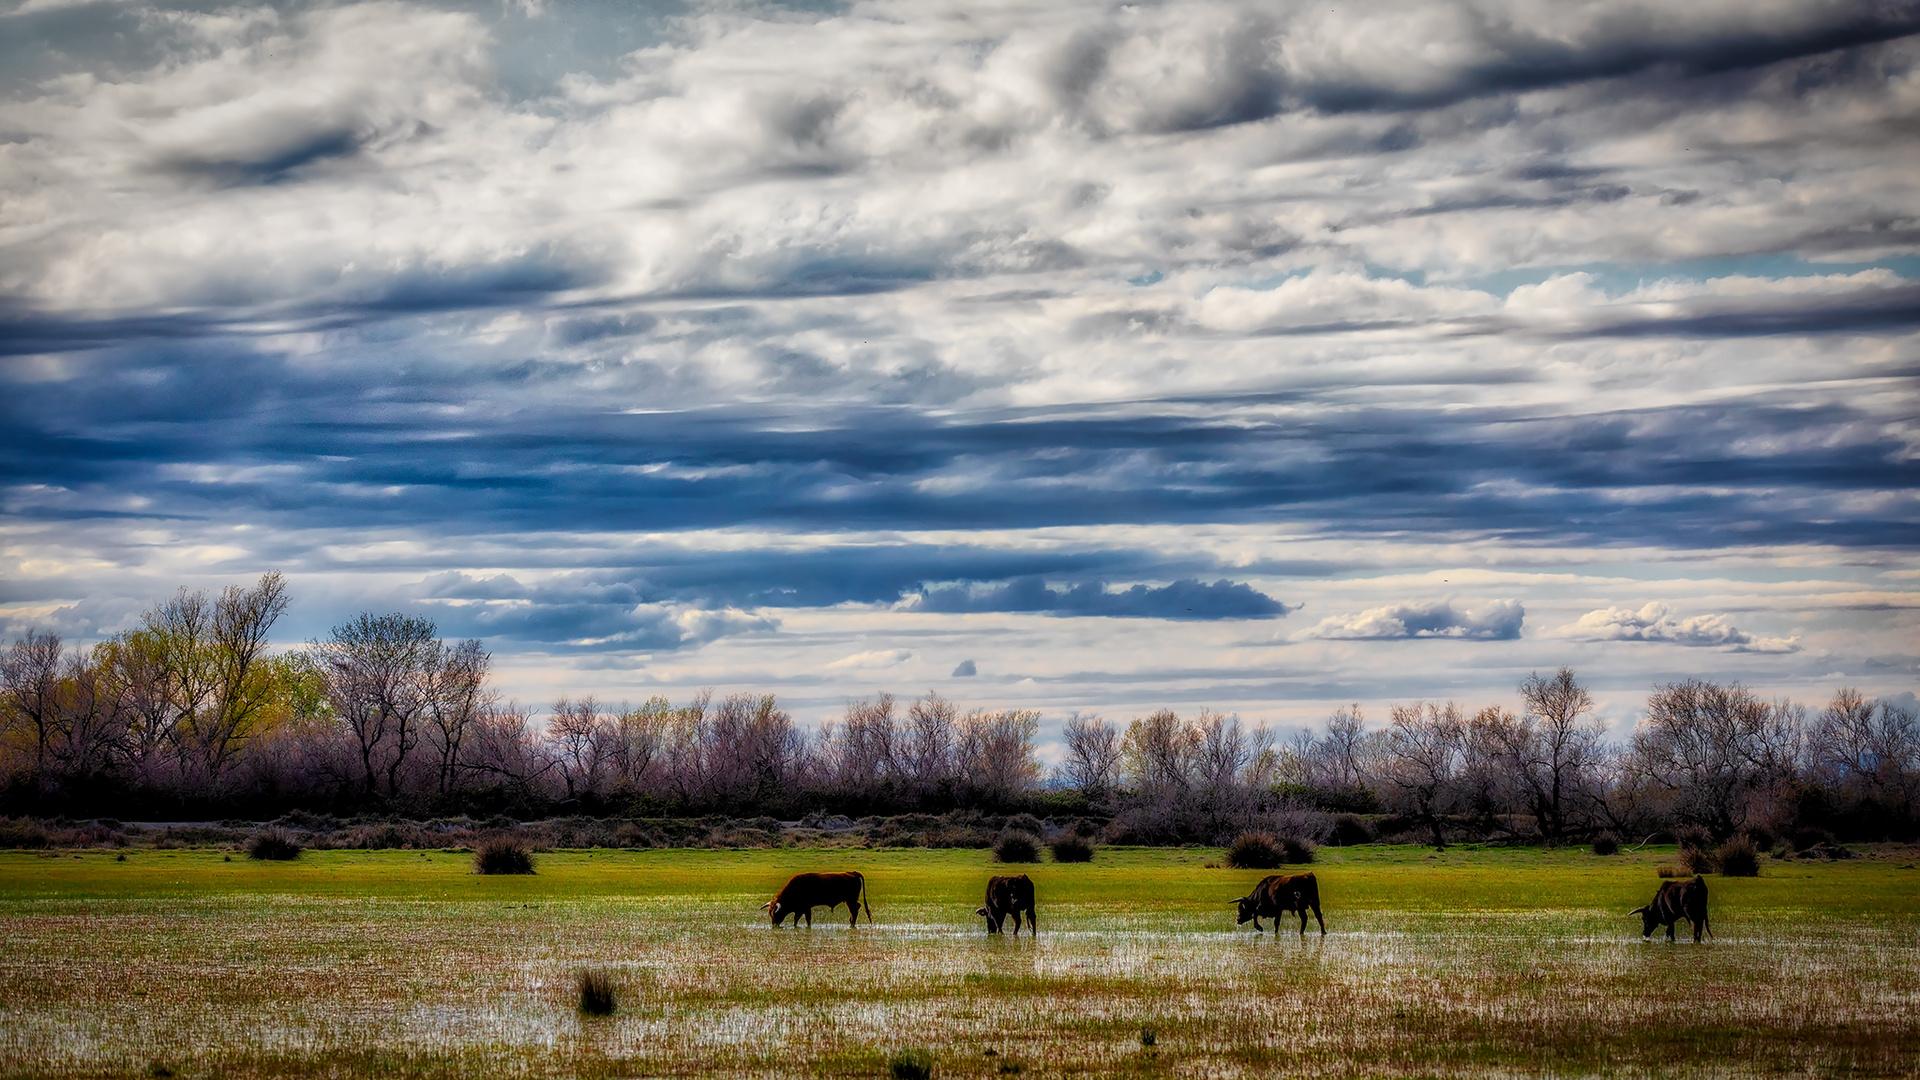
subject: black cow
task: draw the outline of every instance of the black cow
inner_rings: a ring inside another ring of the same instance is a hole
[[[1237,926],[1252,920],[1258,932],[1263,930],[1258,920],[1263,916],[1272,918],[1277,934],[1280,914],[1298,912],[1300,919],[1300,935],[1304,937],[1307,913],[1310,907],[1324,937],[1326,930],[1320,909],[1316,878],[1312,872],[1298,875],[1271,875],[1265,878],[1246,896],[1233,901],[1238,905]]]
[[[987,918],[989,933],[1000,934],[1005,920],[1011,914],[1014,924],[1014,936],[1018,937],[1024,911],[1031,934],[1037,935],[1037,920],[1033,883],[1026,874],[1016,876],[992,876],[986,886],[985,906],[977,909],[977,914]]]
[[[820,905],[831,909],[843,903],[850,907],[850,927],[856,926],[862,908],[865,904],[864,876],[856,871],[826,873],[808,872],[794,875],[769,904],[762,905],[763,910],[769,910],[772,924],[777,927],[791,914],[796,928],[803,913],[810,928],[812,910]],[[873,917],[869,906],[865,912],[871,923]]]
[[[1693,941],[1701,943],[1703,931],[1711,936],[1708,920],[1708,889],[1703,877],[1697,875],[1690,881],[1670,881],[1662,884],[1651,903],[1627,914],[1641,914],[1643,921],[1643,938],[1649,938],[1657,926],[1666,925],[1665,939],[1670,942],[1675,940],[1675,923],[1683,917],[1693,925]]]

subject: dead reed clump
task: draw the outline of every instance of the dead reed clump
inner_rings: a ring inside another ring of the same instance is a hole
[[[1613,856],[1619,853],[1619,842],[1617,836],[1610,831],[1603,831],[1594,837],[1591,847],[1593,854],[1597,856]]]
[[[1039,861],[1040,843],[1036,837],[1027,832],[1007,832],[1000,837],[993,847],[995,860],[1002,863],[1034,863]]]
[[[579,1013],[589,1016],[610,1016],[616,1011],[617,1003],[611,974],[603,970],[583,967],[576,975]]]
[[[27,849],[45,849],[50,845],[51,839],[47,830],[38,823],[26,818],[16,821],[0,818],[0,848]]]
[[[1296,836],[1288,835],[1280,837],[1279,841],[1284,862],[1291,864],[1308,864],[1315,861],[1317,847],[1310,841]]]
[[[1263,832],[1245,832],[1236,837],[1227,849],[1226,860],[1228,866],[1235,869],[1272,869],[1281,866],[1285,860],[1285,854],[1280,842],[1271,835]]]
[[[1364,819],[1352,814],[1341,814],[1335,818],[1330,838],[1330,842],[1336,846],[1349,846],[1374,843],[1377,838],[1375,831]]]
[[[500,875],[531,874],[535,873],[533,858],[528,846],[512,837],[497,836],[482,841],[477,845],[473,862],[473,873],[485,875]]]
[[[1656,874],[1663,879],[1677,878],[1685,876],[1685,872],[1677,865],[1669,863],[1661,863],[1656,868]]]
[[[917,1049],[905,1049],[897,1052],[890,1057],[889,1064],[890,1075],[897,1080],[929,1080],[933,1072],[933,1057],[929,1051]]]
[[[1055,863],[1081,863],[1090,862],[1094,856],[1094,847],[1087,839],[1075,833],[1065,833],[1052,841],[1049,845]]]
[[[299,858],[304,848],[297,835],[283,828],[269,827],[258,832],[248,841],[247,855],[250,859],[266,861],[291,861]]]
[[[1715,853],[1721,875],[1732,877],[1758,877],[1760,870],[1758,853],[1752,841],[1743,835],[1725,842]]]

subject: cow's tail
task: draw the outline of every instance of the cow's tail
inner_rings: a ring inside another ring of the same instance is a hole
[[[864,875],[857,871],[853,871],[860,883],[859,898],[862,907],[870,924],[873,920],[873,916],[866,900],[866,891]]]

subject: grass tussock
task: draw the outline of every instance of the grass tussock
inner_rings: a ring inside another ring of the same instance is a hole
[[[1066,833],[1052,841],[1049,845],[1054,861],[1058,863],[1084,863],[1092,861],[1094,854],[1094,847],[1088,839],[1076,833]]]
[[[1235,869],[1273,869],[1288,864],[1304,864],[1314,862],[1317,851],[1311,842],[1294,836],[1277,837],[1265,832],[1248,832],[1240,834],[1229,846],[1226,853],[1226,865]]]
[[[578,1012],[588,1016],[612,1016],[616,1010],[617,1002],[611,974],[603,970],[583,967],[576,975],[578,995]]]
[[[1613,856],[1619,854],[1619,842],[1617,836],[1610,831],[1602,831],[1593,839],[1591,851],[1597,856]]]
[[[481,842],[476,849],[473,862],[473,872],[482,875],[525,875],[535,873],[534,862],[531,852],[527,845],[509,837],[497,837]]]
[[[906,1049],[894,1053],[888,1060],[889,1073],[896,1080],[928,1080],[933,1074],[933,1058],[930,1052],[920,1049]]]
[[[1040,841],[1031,833],[1012,831],[1003,834],[994,845],[993,850],[995,860],[1002,863],[1034,863],[1039,861]]]
[[[1663,879],[1673,879],[1689,875],[1678,865],[1670,863],[1661,863],[1656,868],[1656,874]]]
[[[1757,877],[1760,872],[1758,853],[1752,841],[1744,835],[1726,842],[1717,849],[1715,856],[1721,875],[1732,877]]]
[[[247,843],[247,855],[249,859],[265,861],[291,861],[299,858],[305,848],[296,835],[288,830],[280,828],[267,828],[255,834]]]

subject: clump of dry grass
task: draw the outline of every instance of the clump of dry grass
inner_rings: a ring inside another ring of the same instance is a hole
[[[510,837],[500,836],[482,841],[476,848],[473,864],[473,873],[485,875],[510,875],[535,873],[532,854],[526,845]]]
[[[250,859],[268,861],[289,861],[299,858],[304,848],[297,836],[289,830],[271,826],[255,834],[248,842],[247,854]]]
[[[578,1009],[582,1014],[590,1016],[610,1016],[616,1011],[617,1002],[611,974],[603,970],[583,967],[576,975],[578,994]]]
[[[1313,862],[1316,854],[1314,846],[1308,841],[1291,836],[1277,838],[1266,832],[1245,832],[1236,837],[1226,852],[1227,866],[1237,869],[1273,869],[1288,863],[1304,864]]]
[[[1661,878],[1670,879],[1685,876],[1685,872],[1679,866],[1669,863],[1661,863],[1656,868],[1657,875]]]
[[[1049,846],[1056,863],[1081,863],[1090,862],[1094,856],[1094,847],[1087,839],[1076,833],[1066,833],[1053,840]]]
[[[1603,831],[1594,838],[1592,845],[1592,853],[1598,856],[1610,856],[1617,855],[1619,851],[1619,840],[1611,831]]]
[[[1004,863],[1033,863],[1039,861],[1040,841],[1030,833],[1020,832],[1009,832],[1002,835],[995,844],[993,850],[996,861]]]
[[[1721,875],[1732,877],[1757,877],[1760,871],[1757,851],[1752,841],[1744,835],[1730,840],[1720,846],[1715,855]]]
[[[933,1057],[929,1051],[918,1049],[906,1049],[897,1052],[891,1056],[888,1063],[890,1074],[896,1080],[929,1080],[933,1073]]]

